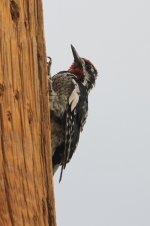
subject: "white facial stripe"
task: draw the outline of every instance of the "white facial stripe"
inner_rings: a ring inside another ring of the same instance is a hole
[[[94,73],[94,69],[95,68],[91,67],[91,72]]]

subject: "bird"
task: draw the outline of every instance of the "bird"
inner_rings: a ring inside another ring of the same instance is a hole
[[[61,167],[59,182],[61,181],[63,172],[67,165],[70,161],[77,147],[80,138],[80,134],[83,130],[88,114],[88,96],[90,92],[95,85],[95,83],[98,73],[95,67],[90,60],[80,57],[77,51],[73,45],[71,45],[71,48],[73,56],[73,62],[68,70],[59,72],[52,77],[49,75],[48,77],[50,105],[51,136],[52,140],[52,156],[53,174]]]

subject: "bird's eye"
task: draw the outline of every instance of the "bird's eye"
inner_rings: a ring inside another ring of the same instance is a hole
[[[92,68],[92,67],[89,63],[86,67],[87,70],[91,70]]]

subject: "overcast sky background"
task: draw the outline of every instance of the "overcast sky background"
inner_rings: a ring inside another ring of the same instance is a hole
[[[70,47],[71,43],[75,46],[81,56],[90,59],[95,65],[99,73],[95,89],[90,93],[89,102],[89,116],[83,132],[81,135],[79,144],[70,164],[68,164],[63,176],[63,181],[59,184],[59,171],[55,177],[55,194],[58,226],[150,226],[150,0],[128,0],[124,1],[118,0],[75,0],[57,0],[53,1],[47,0],[43,0],[44,6],[45,30],[47,53],[53,60],[52,73],[67,69],[71,64],[73,59]]]

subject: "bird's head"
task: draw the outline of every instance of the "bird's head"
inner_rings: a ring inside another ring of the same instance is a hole
[[[95,82],[97,75],[97,71],[93,64],[88,60],[84,58],[81,58],[74,47],[71,44],[72,54],[73,52],[74,61],[72,65],[71,66],[68,71],[76,75],[78,79],[87,89],[89,92],[92,89],[95,84]]]

